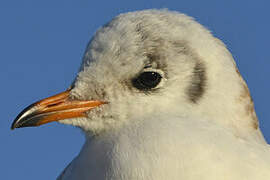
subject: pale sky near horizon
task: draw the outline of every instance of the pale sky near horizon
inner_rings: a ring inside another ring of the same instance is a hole
[[[68,87],[76,76],[86,45],[96,30],[115,16],[124,12],[153,8],[165,8],[182,12],[191,16],[211,30],[215,36],[221,39],[226,44],[233,55],[244,78],[247,82],[254,100],[257,114],[265,137],[270,143],[270,112],[268,103],[270,98],[269,72],[270,60],[270,53],[269,49],[270,35],[269,10],[270,2],[266,0],[250,1],[252,0],[238,1],[230,0],[222,1],[207,0],[203,1],[189,0],[153,0],[145,1],[141,0],[133,1],[108,1],[100,0],[95,2],[84,0],[61,0],[57,1],[51,0],[44,1],[38,0],[1,0],[0,5],[0,55],[1,101],[0,139],[3,143],[0,147],[0,159],[1,179],[9,180],[18,179],[37,179],[42,180],[55,179],[64,168],[78,153],[84,141],[84,137],[79,129],[69,126],[52,123],[36,128],[25,128],[11,131],[10,127],[13,120],[23,108],[36,101],[62,91]]]

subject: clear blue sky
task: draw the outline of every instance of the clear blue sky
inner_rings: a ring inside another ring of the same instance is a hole
[[[52,123],[36,128],[25,128],[11,131],[10,126],[17,114],[27,105],[35,101],[65,90],[73,80],[79,67],[85,46],[95,30],[119,13],[143,9],[156,8],[166,8],[182,12],[194,17],[201,23],[207,27],[219,38],[224,41],[235,58],[241,72],[249,85],[261,126],[266,139],[270,142],[270,112],[269,108],[270,90],[269,80],[270,74],[270,48],[269,44],[270,38],[269,34],[270,30],[269,12],[270,4],[269,0],[245,1],[228,0],[224,1],[172,0],[162,0],[110,1],[100,0],[96,1],[84,0],[0,0],[0,53],[1,103],[0,138],[1,142],[0,151],[0,164],[1,174],[0,179],[37,179],[41,180],[54,179],[73,158],[79,151],[84,141],[83,135],[79,129],[56,123]]]

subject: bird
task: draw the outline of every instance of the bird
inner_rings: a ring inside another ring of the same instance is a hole
[[[233,57],[222,41],[212,35],[210,31],[194,19],[182,13],[165,9],[148,9],[124,13],[115,17],[96,32],[88,44],[77,76],[66,91],[34,103],[23,110],[16,118],[12,124],[11,129],[37,126],[51,122],[57,122],[78,127],[85,133],[85,143],[80,152],[62,172],[57,179],[64,180],[194,180],[270,180],[270,149],[260,129],[253,102],[248,88],[238,69]]]

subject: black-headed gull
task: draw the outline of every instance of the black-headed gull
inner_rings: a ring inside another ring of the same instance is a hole
[[[35,126],[55,121],[80,127],[86,133],[86,142],[79,154],[62,173],[58,179],[67,180],[270,180],[270,149],[260,131],[252,100],[246,84],[242,78],[230,53],[222,42],[213,36],[208,30],[186,15],[165,10],[143,10],[119,15],[98,30],[88,45],[80,71],[71,88],[64,92],[33,104],[25,109],[12,124],[12,128]]]

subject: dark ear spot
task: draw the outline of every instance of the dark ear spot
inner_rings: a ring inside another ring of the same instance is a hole
[[[192,80],[191,78],[191,83],[187,91],[187,94],[190,101],[194,103],[197,103],[198,101],[203,95],[205,91],[206,82],[206,78],[205,65],[201,62],[197,62],[194,67],[193,71]]]

